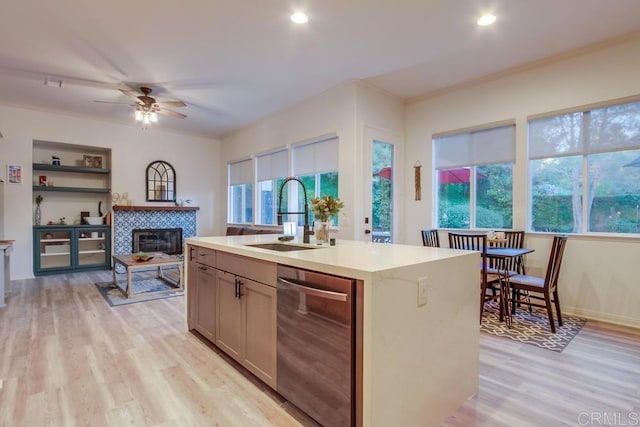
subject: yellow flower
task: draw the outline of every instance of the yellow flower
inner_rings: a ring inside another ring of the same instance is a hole
[[[335,198],[332,196],[323,196],[319,198],[312,198],[311,203],[311,210],[314,215],[316,219],[322,222],[330,221],[332,217],[336,216],[339,212],[344,206],[343,202],[339,198]]]

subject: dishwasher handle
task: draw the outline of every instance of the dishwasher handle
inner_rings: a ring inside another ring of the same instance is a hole
[[[319,289],[303,285],[307,282],[301,282],[295,281],[291,279],[285,279],[279,276],[278,282],[282,284],[296,288],[299,291],[305,294],[319,297],[321,298],[345,302],[349,300],[348,294],[344,293],[337,292]]]

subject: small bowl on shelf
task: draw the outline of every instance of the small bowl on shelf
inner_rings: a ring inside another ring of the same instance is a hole
[[[89,217],[84,217],[85,222],[90,225],[101,225],[105,222],[104,221],[103,217],[93,217],[87,216]]]
[[[139,262],[145,262],[150,260],[154,257],[151,255],[143,252],[139,252],[131,255],[134,261]]]

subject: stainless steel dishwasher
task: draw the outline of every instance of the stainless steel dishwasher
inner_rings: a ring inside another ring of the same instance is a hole
[[[323,426],[350,426],[355,424],[355,288],[355,280],[284,266],[278,266],[277,303],[277,390],[286,399]]]

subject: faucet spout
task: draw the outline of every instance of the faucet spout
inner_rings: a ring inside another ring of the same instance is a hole
[[[305,243],[310,243],[310,239],[309,236],[314,232],[310,230],[309,217],[308,200],[307,196],[306,189],[302,181],[297,178],[293,177],[285,178],[280,187],[278,195],[278,202],[277,221],[278,225],[283,225],[283,214],[304,214],[303,241]],[[295,181],[300,184],[302,188],[304,197],[304,211],[300,212],[288,212],[282,210],[282,206],[283,190],[286,184],[291,181]]]

